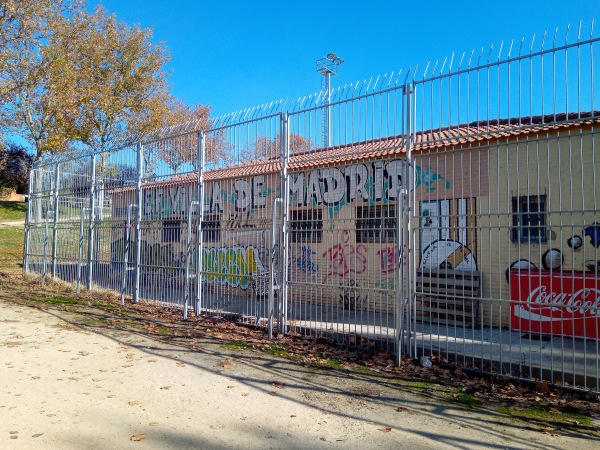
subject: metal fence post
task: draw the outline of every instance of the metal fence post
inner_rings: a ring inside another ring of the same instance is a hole
[[[94,238],[95,201],[96,163],[96,154],[92,154],[91,161],[91,166],[90,195],[89,218],[88,241],[88,253],[87,264],[88,268],[87,277],[87,288],[89,291],[92,287],[93,275],[93,260]]]
[[[203,266],[202,262],[203,250],[203,244],[202,225],[204,214],[204,166],[206,145],[205,136],[205,131],[198,131],[198,151],[197,158],[198,174],[197,189],[198,207],[197,234],[196,269],[196,294],[194,312],[195,316],[200,316],[202,307],[202,276]]]
[[[31,219],[32,201],[32,192],[33,180],[36,168],[32,167],[29,174],[28,187],[28,202],[26,215],[24,229],[24,247],[23,251],[24,253],[23,257],[24,261],[23,266],[23,277],[27,274],[29,270],[30,237],[31,228],[30,223]]]
[[[136,202],[138,206],[136,212],[136,230],[135,239],[136,243],[135,264],[135,284],[133,300],[134,304],[139,302],[140,278],[140,264],[141,256],[140,233],[140,228],[142,217],[143,202],[142,195],[143,162],[143,147],[141,143],[137,143],[137,167],[138,171],[137,175],[136,194]]]
[[[52,267],[51,272],[52,278],[56,278],[57,260],[57,243],[58,225],[59,207],[58,202],[59,198],[60,168],[60,163],[56,163],[55,173],[54,188],[53,196],[54,204],[53,230],[52,253]]]
[[[289,151],[289,115],[286,113],[281,115],[281,134],[283,141],[281,147],[281,166],[282,164],[281,176],[282,218],[282,232],[281,243],[282,247],[281,272],[281,287],[279,292],[280,312],[280,320],[279,325],[281,332],[285,334],[287,332],[288,310],[288,261],[289,257],[288,240],[289,197],[288,171]]]
[[[277,244],[277,236],[278,232],[277,227],[277,204],[282,205],[282,198],[279,197],[274,199],[272,213],[272,245],[270,259],[270,286],[268,298],[268,339],[273,339],[274,305],[274,300],[275,290],[280,288],[277,284],[277,277],[275,271],[275,267],[278,255],[277,254],[280,250]],[[279,292],[279,296],[281,296],[281,292]]]
[[[83,253],[84,231],[85,210],[90,209],[82,206],[80,213],[79,241],[78,248],[77,274],[76,287],[76,293],[80,295],[81,281],[82,275]]]
[[[409,214],[408,193],[411,188],[412,177],[410,176],[411,156],[411,120],[412,97],[415,89],[411,83],[402,87],[405,118],[404,140],[406,151],[402,184],[397,199],[397,234],[398,256],[396,326],[396,363],[399,367],[402,363],[403,352],[406,347],[406,340],[408,334],[408,344],[410,348],[411,318],[411,306],[406,307],[407,301],[410,297],[410,266],[405,267],[403,262],[409,259],[406,254],[409,250],[410,235],[409,230],[410,223]],[[407,316],[404,315],[407,308]]]

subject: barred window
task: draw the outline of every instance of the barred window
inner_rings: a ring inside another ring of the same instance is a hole
[[[547,242],[546,215],[546,195],[536,195],[534,196],[524,196],[512,197],[512,226],[513,224],[511,240],[514,242],[527,243],[536,243]]]
[[[374,206],[365,206],[356,208],[356,242],[360,243],[379,242],[395,242],[396,238],[397,221],[396,216],[396,209],[395,205],[378,205]]]
[[[205,214],[202,223],[202,238],[203,242],[220,242],[221,238],[221,226],[220,215],[216,214]]]
[[[295,210],[291,211],[291,242],[321,242],[323,234],[323,214],[321,209],[310,209],[306,210]]]
[[[162,241],[165,242],[179,242],[181,237],[181,220],[163,220]]]

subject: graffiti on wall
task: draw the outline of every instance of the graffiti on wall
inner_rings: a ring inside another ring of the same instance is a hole
[[[151,244],[144,240],[140,241],[140,264],[144,266],[159,267],[164,268],[167,273],[173,273],[182,269],[185,265],[185,256],[182,252],[177,253],[171,244],[161,244],[160,242]],[[121,238],[111,243],[111,259],[114,264],[122,264],[124,259],[125,249],[125,239]],[[128,256],[128,264],[134,264],[136,252],[136,241],[131,241]]]
[[[406,185],[404,181],[406,168],[405,159],[393,159],[388,161],[377,160],[371,163],[356,163],[338,167],[328,167],[296,173],[290,177],[290,194],[292,203],[298,206],[323,205],[336,210],[347,204],[360,200],[369,204],[384,203],[397,200],[401,189]],[[253,177],[236,179],[227,189],[218,180],[207,185],[204,201],[206,213],[223,213],[225,203],[232,203],[234,211],[239,214],[232,218],[233,224],[239,226],[244,222],[247,226],[254,210],[266,208],[270,204],[268,199],[275,191],[267,186],[264,173]],[[145,218],[149,220],[175,216],[186,217],[191,202],[196,198],[196,183],[182,183],[143,188],[143,209]],[[416,166],[416,180],[408,184],[417,188],[421,185],[426,186],[428,191],[433,191],[441,180],[447,190],[451,184],[441,175],[428,168]]]
[[[368,304],[368,292],[362,290],[357,282],[353,279],[349,279],[344,283],[339,285],[338,290],[338,303],[344,310],[354,310],[361,309]]]
[[[396,159],[389,161],[375,161],[371,164],[357,163],[342,167],[327,167],[304,172],[300,172],[291,177],[290,184],[290,193],[292,201],[298,206],[319,205],[334,206],[353,202],[357,199],[367,202],[375,203],[396,200],[403,185],[403,179],[406,168],[404,159]]]
[[[218,284],[235,288],[239,287],[244,290],[248,289],[252,282],[252,274],[259,274],[267,272],[261,260],[258,248],[252,245],[244,247],[238,246],[215,248],[203,248],[202,257],[202,265],[204,272],[204,280],[209,283]]]
[[[393,246],[389,246],[377,251],[377,255],[379,256],[380,268],[382,273],[387,274],[397,271],[399,268],[398,260],[399,260],[398,250],[398,246],[394,245]],[[406,257],[407,247],[408,246],[404,245],[404,252],[403,265],[406,265],[407,258]]]
[[[313,251],[311,247],[306,245],[303,245],[298,247],[292,255],[292,260],[296,266],[298,270],[307,273],[314,273],[318,271],[318,265],[314,259],[315,251]]]
[[[253,218],[252,212],[250,210],[246,211],[238,211],[234,212],[229,215],[229,219],[225,223],[224,228],[229,229],[265,229],[271,227],[271,221],[269,218],[265,218],[257,219]]]
[[[342,242],[331,247],[322,254],[322,257],[326,259],[328,267],[323,282],[335,277],[344,277],[350,274],[360,275],[366,271],[367,261],[367,247],[363,244],[358,244],[354,245],[350,243],[350,235],[348,230],[343,230],[341,238]]]
[[[441,175],[433,171],[431,167],[424,168],[417,165],[415,169],[416,173],[416,181],[415,188],[417,188],[422,184],[426,186],[427,192],[431,192],[435,190],[438,180],[445,180],[444,185],[445,189],[450,189],[451,183],[448,181]]]
[[[169,185],[143,190],[143,211],[144,217],[148,220],[159,218],[167,218],[175,215],[186,216],[190,204],[194,197],[196,187],[191,184],[180,184],[176,185]]]

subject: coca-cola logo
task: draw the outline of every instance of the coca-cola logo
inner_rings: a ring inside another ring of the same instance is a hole
[[[514,314],[523,319],[543,321],[566,320],[582,319],[590,317],[600,317],[600,289],[592,288],[583,288],[575,292],[550,292],[546,286],[540,286],[531,291],[525,303],[515,308]]]

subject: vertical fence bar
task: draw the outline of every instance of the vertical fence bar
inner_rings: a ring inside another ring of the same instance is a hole
[[[185,267],[184,299],[183,312],[183,319],[186,320],[188,315],[188,311],[190,294],[190,262],[192,258],[192,250],[191,245],[192,235],[193,213],[195,208],[199,206],[199,201],[193,201],[189,204],[186,231],[186,250],[185,254],[186,258]]]
[[[93,154],[91,158],[91,176],[89,192],[90,199],[89,208],[89,221],[88,244],[87,267],[88,270],[87,275],[87,288],[89,291],[92,287],[93,275],[93,259],[94,237],[95,204],[96,160],[96,154]]]
[[[278,253],[279,251],[277,243],[277,237],[278,233],[277,224],[277,206],[282,204],[282,198],[275,198],[273,202],[272,217],[272,245],[270,259],[271,264],[270,267],[270,285],[268,301],[268,338],[273,339],[274,304],[274,300],[275,290],[278,288],[277,283],[277,277],[275,271]],[[280,291],[279,295],[281,295]]]
[[[133,301],[136,305],[139,301],[140,281],[140,269],[141,251],[140,232],[143,206],[142,189],[143,167],[143,147],[141,143],[138,143],[136,148],[137,152],[137,172],[136,195],[136,201],[138,206],[136,212],[136,231],[135,238],[136,242],[135,267],[135,284]]]
[[[282,254],[281,265],[281,285],[279,294],[280,312],[281,316],[279,325],[281,332],[285,334],[287,332],[288,312],[288,283],[289,253],[288,230],[289,208],[289,195],[288,172],[289,150],[289,118],[288,114],[282,114],[281,119],[281,134],[282,138],[281,153],[281,159],[282,163],[281,176],[282,216],[282,231],[281,244],[282,248],[280,253]]]
[[[55,169],[55,176],[53,197],[54,203],[53,216],[53,231],[52,254],[52,267],[51,272],[52,278],[56,278],[57,260],[57,240],[58,228],[59,206],[58,202],[59,198],[60,169],[60,163],[57,163]]]
[[[197,230],[196,268],[196,290],[194,310],[195,316],[200,316],[202,307],[202,292],[203,266],[202,262],[203,252],[203,235],[202,233],[204,213],[204,166],[206,145],[205,132],[201,129],[198,133],[198,144],[197,159],[198,175],[197,188],[198,210]]]

